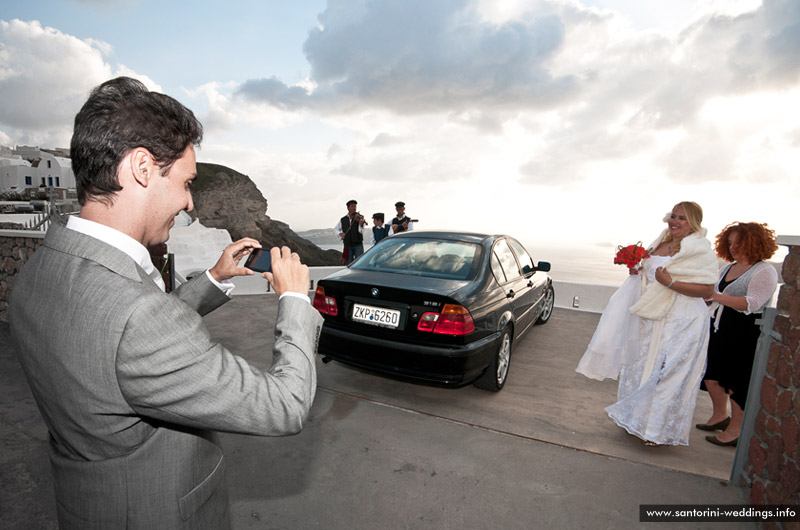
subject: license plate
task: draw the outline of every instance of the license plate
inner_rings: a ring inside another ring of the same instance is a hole
[[[358,304],[356,303],[353,307],[352,320],[369,324],[392,328],[397,328],[399,324],[400,314],[399,310],[388,309]]]

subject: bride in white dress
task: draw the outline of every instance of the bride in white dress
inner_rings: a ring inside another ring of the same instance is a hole
[[[716,257],[701,225],[702,209],[694,202],[680,202],[665,219],[668,227],[649,248],[651,257],[643,261],[640,274],[629,277],[609,301],[587,350],[576,370],[590,378],[599,379],[619,377],[618,401],[605,409],[613,421],[647,445],[687,445],[700,382],[704,372],[709,330],[708,321],[709,315],[704,299],[711,295],[717,276]]]

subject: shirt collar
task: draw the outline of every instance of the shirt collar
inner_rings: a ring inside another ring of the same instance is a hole
[[[149,251],[142,244],[131,237],[109,226],[76,216],[70,216],[67,223],[67,228],[94,238],[114,247],[128,255],[164,290],[164,283],[159,272],[155,268],[151,260]]]

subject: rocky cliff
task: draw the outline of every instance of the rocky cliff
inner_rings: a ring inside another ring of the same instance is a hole
[[[195,208],[190,214],[194,218],[199,218],[203,226],[226,229],[234,241],[243,237],[250,237],[258,240],[266,247],[286,245],[299,254],[302,262],[310,266],[337,265],[341,264],[341,252],[333,250],[324,250],[293,232],[287,224],[272,219],[266,215],[268,203],[256,186],[247,176],[225,166],[206,163],[197,163],[198,175],[192,186],[192,194]]]

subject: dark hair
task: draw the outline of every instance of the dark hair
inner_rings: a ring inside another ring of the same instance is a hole
[[[379,212],[372,215],[373,219],[377,219],[381,221],[382,223],[384,220],[384,214]]]
[[[753,222],[747,223],[735,222],[725,227],[716,237],[715,248],[718,257],[732,263],[734,259],[730,252],[728,239],[731,233],[737,233],[739,237],[739,246],[741,253],[745,255],[750,263],[753,263],[771,258],[778,248],[774,231],[768,228],[766,223],[762,224]]]
[[[111,196],[122,189],[118,179],[118,166],[126,154],[138,147],[147,149],[166,175],[173,163],[180,158],[190,145],[199,145],[203,136],[202,126],[191,111],[176,100],[166,95],[150,91],[140,81],[127,77],[119,77],[105,82],[94,89],[75,118],[71,147],[72,166],[75,176],[78,199],[82,206],[87,199],[111,200]]]

